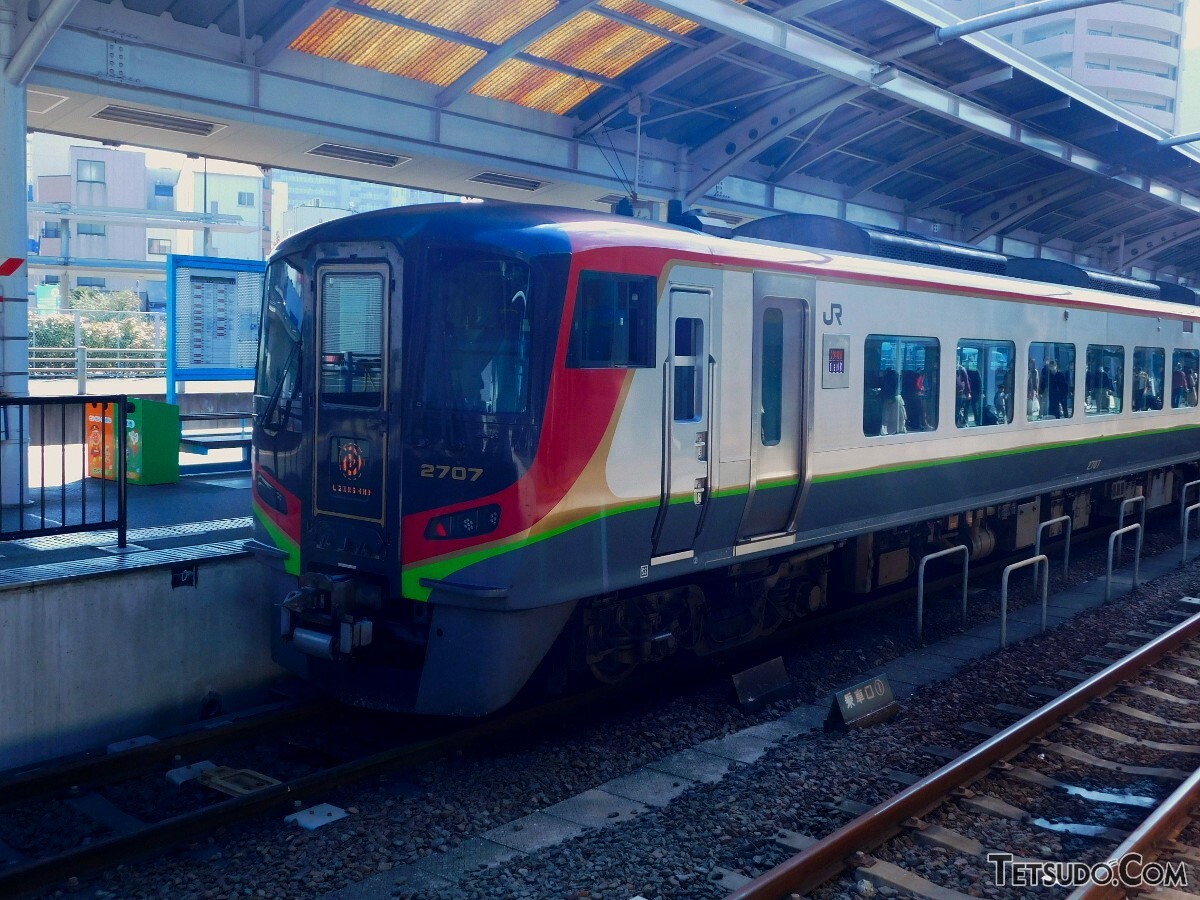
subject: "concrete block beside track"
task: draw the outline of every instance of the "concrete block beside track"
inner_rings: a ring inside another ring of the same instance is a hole
[[[197,585],[172,588],[172,563],[140,566],[127,556],[109,572],[0,587],[0,745],[0,771],[89,750],[139,734],[177,727],[198,720],[203,701],[211,691],[221,696],[226,709],[265,698],[267,686],[284,674],[270,659],[271,593],[265,582],[265,570],[247,554],[239,552],[198,558],[185,564],[197,566]]]

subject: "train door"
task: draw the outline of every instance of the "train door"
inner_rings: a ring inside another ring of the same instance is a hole
[[[664,371],[664,447],[662,493],[654,537],[654,556],[659,557],[690,552],[703,521],[710,495],[710,423],[713,391],[710,323],[712,293],[708,290],[671,288],[669,300],[669,349]]]
[[[793,532],[798,499],[803,483],[805,370],[807,303],[797,295],[803,292],[803,284],[789,279],[786,283],[778,276],[755,276],[752,363],[752,400],[749,490],[738,539],[744,541]]]
[[[385,532],[389,419],[388,315],[393,278],[387,263],[325,264],[316,268],[316,339],[319,351],[317,356],[314,458],[313,532],[317,534],[315,550],[318,556],[328,553],[342,563],[349,556],[378,556]]]

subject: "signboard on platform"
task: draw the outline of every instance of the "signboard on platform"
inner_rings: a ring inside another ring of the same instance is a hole
[[[176,382],[192,380],[248,380],[254,377],[261,303],[265,275],[265,263],[261,261],[170,255],[167,264],[167,376],[168,402],[174,402]]]
[[[899,707],[894,698],[887,675],[882,673],[833,692],[830,711],[825,724],[827,730],[846,727],[862,727],[884,721],[896,713]]]

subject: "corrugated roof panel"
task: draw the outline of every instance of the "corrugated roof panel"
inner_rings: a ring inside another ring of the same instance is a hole
[[[515,59],[507,61],[474,87],[472,94],[515,103],[524,106],[556,114],[565,114],[602,86],[598,83],[567,75]]]
[[[666,39],[589,12],[583,12],[529,46],[526,51],[534,56],[549,59],[586,71],[612,78],[619,76],[648,56],[669,43]]]
[[[443,86],[451,83],[484,55],[483,51],[457,44],[397,26],[382,23],[335,9],[327,11],[291,45],[292,49],[310,53],[318,56]]]
[[[637,0],[602,0],[600,5],[609,9],[640,20],[657,27],[678,34],[688,34],[698,28],[697,23],[674,15],[650,6]],[[741,3],[746,0],[737,0]]]
[[[521,0],[517,2],[497,2],[493,0],[455,0],[451,3],[444,0],[358,0],[364,5],[383,11],[413,19],[445,29],[466,34],[474,38],[494,43],[501,43],[556,7],[556,0]]]

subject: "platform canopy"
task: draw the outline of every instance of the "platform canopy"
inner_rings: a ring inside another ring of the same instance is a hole
[[[935,30],[958,20],[926,0],[571,0],[47,0],[20,0],[23,43],[7,69],[10,78],[28,78],[28,125],[34,129],[468,195],[602,208],[635,191],[660,216],[670,198],[733,222],[781,211],[818,213],[1029,255],[1039,253],[1098,268],[1191,282],[1200,279],[1200,152],[1157,145],[1168,134],[984,34],[937,43]]]

